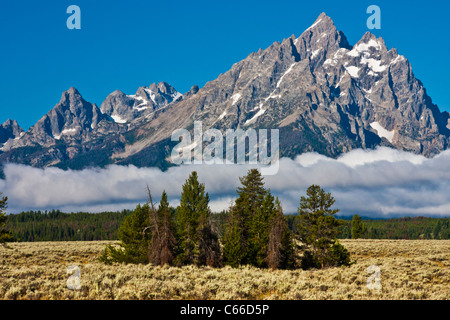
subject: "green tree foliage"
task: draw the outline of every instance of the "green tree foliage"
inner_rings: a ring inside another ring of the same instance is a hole
[[[450,239],[450,219],[446,218],[448,219],[439,219],[436,224],[431,234],[431,238],[436,239]],[[422,233],[423,235],[426,233]]]
[[[6,221],[7,219],[5,210],[7,207],[7,202],[8,198],[6,197],[2,197],[2,193],[0,191],[0,243],[3,243],[10,242],[14,241],[14,237],[11,232],[6,230]]]
[[[241,214],[236,208],[236,206],[232,206],[228,214],[225,230],[223,241],[223,257],[224,263],[235,268],[240,266],[246,258],[247,252],[247,240],[244,234],[245,228],[244,226],[245,222]]]
[[[288,226],[287,220],[283,213],[283,211],[278,196],[275,201],[274,213],[269,222],[270,228],[267,247],[268,247],[266,261],[269,268],[274,269],[291,269],[295,268],[295,255],[291,232]]]
[[[119,248],[109,245],[105,248],[100,260],[106,263],[116,262],[127,263],[149,263],[148,252],[151,243],[152,235],[150,227],[150,205],[147,203],[141,206],[140,203],[130,216],[126,217],[118,232],[118,236],[120,241]]]
[[[230,209],[223,241],[224,245],[224,262],[229,265],[235,267],[241,265],[248,264],[263,268],[270,266],[272,268],[285,268],[291,265],[292,258],[290,249],[292,246],[292,240],[288,233],[283,233],[287,227],[287,223],[278,219],[280,213],[283,216],[279,200],[275,201],[270,191],[265,189],[263,179],[261,173],[256,169],[250,169],[246,176],[239,178],[242,186],[237,189],[238,198]],[[272,228],[274,223],[276,224],[276,228]],[[284,244],[286,248],[280,248]]]
[[[237,189],[238,196],[234,204],[230,209],[227,226],[224,238],[224,262],[229,265],[236,267],[240,265],[250,264],[257,265],[256,258],[259,251],[265,250],[262,248],[257,248],[257,244],[265,236],[266,232],[263,227],[267,212],[266,208],[262,208],[266,193],[262,176],[257,169],[250,169],[246,176],[239,178],[242,186]]]
[[[209,205],[209,196],[205,191],[205,185],[199,182],[197,172],[193,171],[188,178],[182,188],[180,203],[177,209],[178,239],[177,258],[177,264],[181,265],[192,264],[198,265],[219,266],[221,262],[220,246],[217,235],[213,232],[210,218],[211,212]]]
[[[440,218],[422,217],[408,217],[388,219],[363,219],[363,222],[366,227],[366,230],[364,238],[369,239],[450,239],[450,218]],[[339,229],[339,233],[338,238],[343,239],[351,238],[351,217],[347,217],[343,225]]]
[[[267,267],[267,260],[269,239],[270,227],[270,223],[273,219],[273,217],[276,213],[275,211],[274,198],[268,189],[261,204],[252,217],[250,227],[250,239],[249,243],[250,255],[250,260],[252,264],[258,267],[263,268]]]
[[[85,212],[71,213],[64,213],[58,210],[53,210],[49,211],[29,211],[16,214],[9,214],[7,217],[6,226],[14,235],[18,241],[81,241],[104,240],[118,240],[118,230],[126,216],[131,214],[132,210],[124,210],[121,212],[112,212],[90,213]]]
[[[326,193],[320,186],[312,185],[306,191],[307,197],[302,196],[298,210],[297,225],[299,240],[306,245],[307,249],[304,254],[302,261],[302,268],[306,269],[311,268],[321,268],[345,264],[346,258],[343,261],[344,256],[348,255],[338,242],[336,243],[338,228],[342,223],[333,216],[340,210],[331,208],[335,204],[335,200],[330,193]],[[339,252],[339,254],[334,254],[334,252]]]
[[[352,239],[353,239],[363,238],[364,237],[367,230],[367,228],[365,224],[362,221],[361,217],[358,215],[354,215],[352,219],[351,228],[351,235]]]
[[[175,256],[175,249],[177,242],[175,235],[176,229],[172,212],[168,202],[167,193],[163,191],[158,210],[155,210],[152,202],[152,217],[153,221],[152,226],[152,238],[151,249],[149,252],[149,261],[155,265],[171,265]],[[149,190],[149,198],[152,198]]]

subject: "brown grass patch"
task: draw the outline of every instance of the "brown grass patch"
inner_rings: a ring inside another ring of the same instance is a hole
[[[263,270],[248,266],[237,268],[226,267],[218,269],[189,266],[181,268],[171,267],[154,267],[150,265],[125,265],[119,264],[108,266],[99,262],[98,258],[108,241],[84,242],[55,242],[11,243],[8,249],[0,245],[0,299],[184,299],[257,299],[388,299],[392,300],[417,299],[450,300],[450,240],[342,240],[341,243],[348,249],[356,263],[349,267],[305,271],[301,270]],[[69,265],[79,265],[81,272],[81,290],[68,290],[66,283],[69,276],[66,271]],[[369,276],[366,271],[370,265],[378,265],[381,270],[381,290],[368,289],[366,284]]]

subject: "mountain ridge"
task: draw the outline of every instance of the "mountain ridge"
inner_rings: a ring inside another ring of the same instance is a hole
[[[350,45],[344,33],[336,28],[332,19],[323,13],[297,38],[293,35],[262,50],[250,54],[215,79],[208,82],[201,88],[194,86],[185,94],[179,93],[165,81],[138,88],[136,94],[128,95],[118,90],[110,94],[99,107],[84,100],[74,87],[63,93],[61,101],[21,137],[8,140],[1,149],[0,161],[25,163],[40,167],[55,165],[67,168],[81,168],[88,165],[133,164],[166,168],[170,166],[171,134],[177,128],[192,129],[193,121],[202,121],[203,129],[272,128],[280,129],[280,156],[293,157],[304,152],[313,151],[333,157],[356,148],[373,148],[377,146],[387,146],[431,157],[448,148],[450,137],[449,113],[440,111],[427,94],[422,82],[415,78],[410,62],[394,48],[388,49],[383,39],[367,31],[355,45]],[[24,147],[40,149],[20,157],[18,150]]]

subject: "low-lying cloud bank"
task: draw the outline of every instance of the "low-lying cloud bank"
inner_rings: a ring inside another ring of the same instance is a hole
[[[281,159],[278,174],[264,177],[266,187],[271,189],[272,193],[280,197],[285,213],[295,213],[299,203],[300,196],[304,195],[308,186],[317,183],[336,198],[336,206],[344,216],[356,214],[375,217],[398,216],[450,216],[450,151],[446,151],[431,159],[385,147],[374,150],[354,150],[335,160],[315,153],[309,153],[298,156],[295,160],[285,158]],[[18,212],[22,210],[40,210],[59,209],[66,211],[86,211],[95,212],[131,208],[146,201],[146,184],[150,187],[154,200],[158,201],[163,189],[167,192],[172,206],[178,205],[182,185],[193,170],[197,171],[211,198],[211,208],[215,211],[227,208],[235,197],[240,177],[246,174],[251,165],[186,165],[171,168],[165,173],[156,168],[138,168],[134,166],[110,166],[104,169],[86,169],[81,171],[63,170],[55,168],[39,169],[21,165],[7,164],[4,168],[6,180],[0,180],[0,189],[9,199],[9,212]]]

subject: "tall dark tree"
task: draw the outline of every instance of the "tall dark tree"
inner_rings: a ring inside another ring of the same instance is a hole
[[[7,202],[8,198],[6,197],[2,197],[2,193],[0,191],[0,243],[11,242],[15,240],[14,237],[11,232],[7,231],[6,228],[6,218],[7,220],[5,209],[6,211],[7,206]]]
[[[209,196],[205,191],[205,185],[199,182],[197,172],[193,171],[183,186],[181,195],[180,204],[177,209],[178,238],[179,237],[177,262],[182,265],[189,264],[217,266],[220,264],[220,248],[217,235],[212,230],[210,218]]]
[[[351,235],[352,239],[357,239],[362,238],[365,236],[367,229],[366,225],[363,222],[360,216],[358,215],[354,215],[352,219],[351,226]]]
[[[166,192],[164,191],[162,195],[158,211],[158,219],[160,224],[161,242],[161,265],[167,264],[171,265],[175,255],[174,251],[176,246],[177,241],[175,235],[176,230],[172,214],[172,210],[170,209],[168,201]]]
[[[230,210],[227,223],[227,229],[224,236],[224,262],[235,267],[239,265],[250,264],[256,265],[255,261],[255,257],[257,249],[254,245],[261,239],[262,233],[258,236],[256,227],[254,226],[255,222],[255,216],[259,216],[258,221],[262,221],[266,211],[260,211],[266,194],[262,174],[256,169],[250,169],[245,177],[240,177],[241,186],[237,190],[238,197]]]
[[[268,267],[274,269],[291,269],[295,267],[295,260],[294,245],[288,225],[286,217],[284,216],[280,201],[279,201],[278,196],[275,201],[275,205],[274,209],[275,215],[270,220],[270,228],[268,246],[267,244],[268,249],[266,259]]]
[[[335,200],[330,193],[325,192],[320,186],[312,185],[307,190],[307,197],[302,196],[298,210],[297,225],[299,240],[305,244],[308,248],[303,257],[302,264],[302,268],[311,268],[309,267],[321,268],[338,265],[342,262],[336,260],[345,256],[338,250],[343,249],[339,243],[337,248],[332,249],[336,243],[338,231],[338,227],[342,224],[342,220],[338,220],[333,216],[340,210],[331,208],[335,204]],[[332,252],[339,252],[339,256]]]
[[[206,215],[200,215],[199,227],[198,231],[199,237],[198,236],[199,241],[198,245],[199,249],[199,254],[198,259],[196,262],[197,265],[206,265],[212,267],[217,267],[221,266],[222,262],[222,257],[220,244],[219,239],[217,233],[213,231],[210,217],[211,213],[208,207],[208,211]]]
[[[175,225],[173,219],[171,210],[168,202],[167,193],[163,191],[158,209],[157,211],[152,202],[150,190],[148,188],[148,192],[151,206],[151,220],[152,238],[151,245],[149,249],[149,261],[155,265],[171,265],[175,256],[176,237],[175,236]]]
[[[249,232],[250,238],[249,243],[250,263],[261,268],[267,267],[267,259],[270,228],[270,222],[276,214],[274,200],[274,198],[268,189],[260,206],[256,211],[251,218],[251,224]]]
[[[225,264],[235,268],[239,267],[245,260],[247,252],[247,240],[245,236],[246,232],[244,228],[245,223],[241,212],[237,210],[235,205],[231,206],[231,207],[227,216],[226,225],[223,240],[223,259]]]

